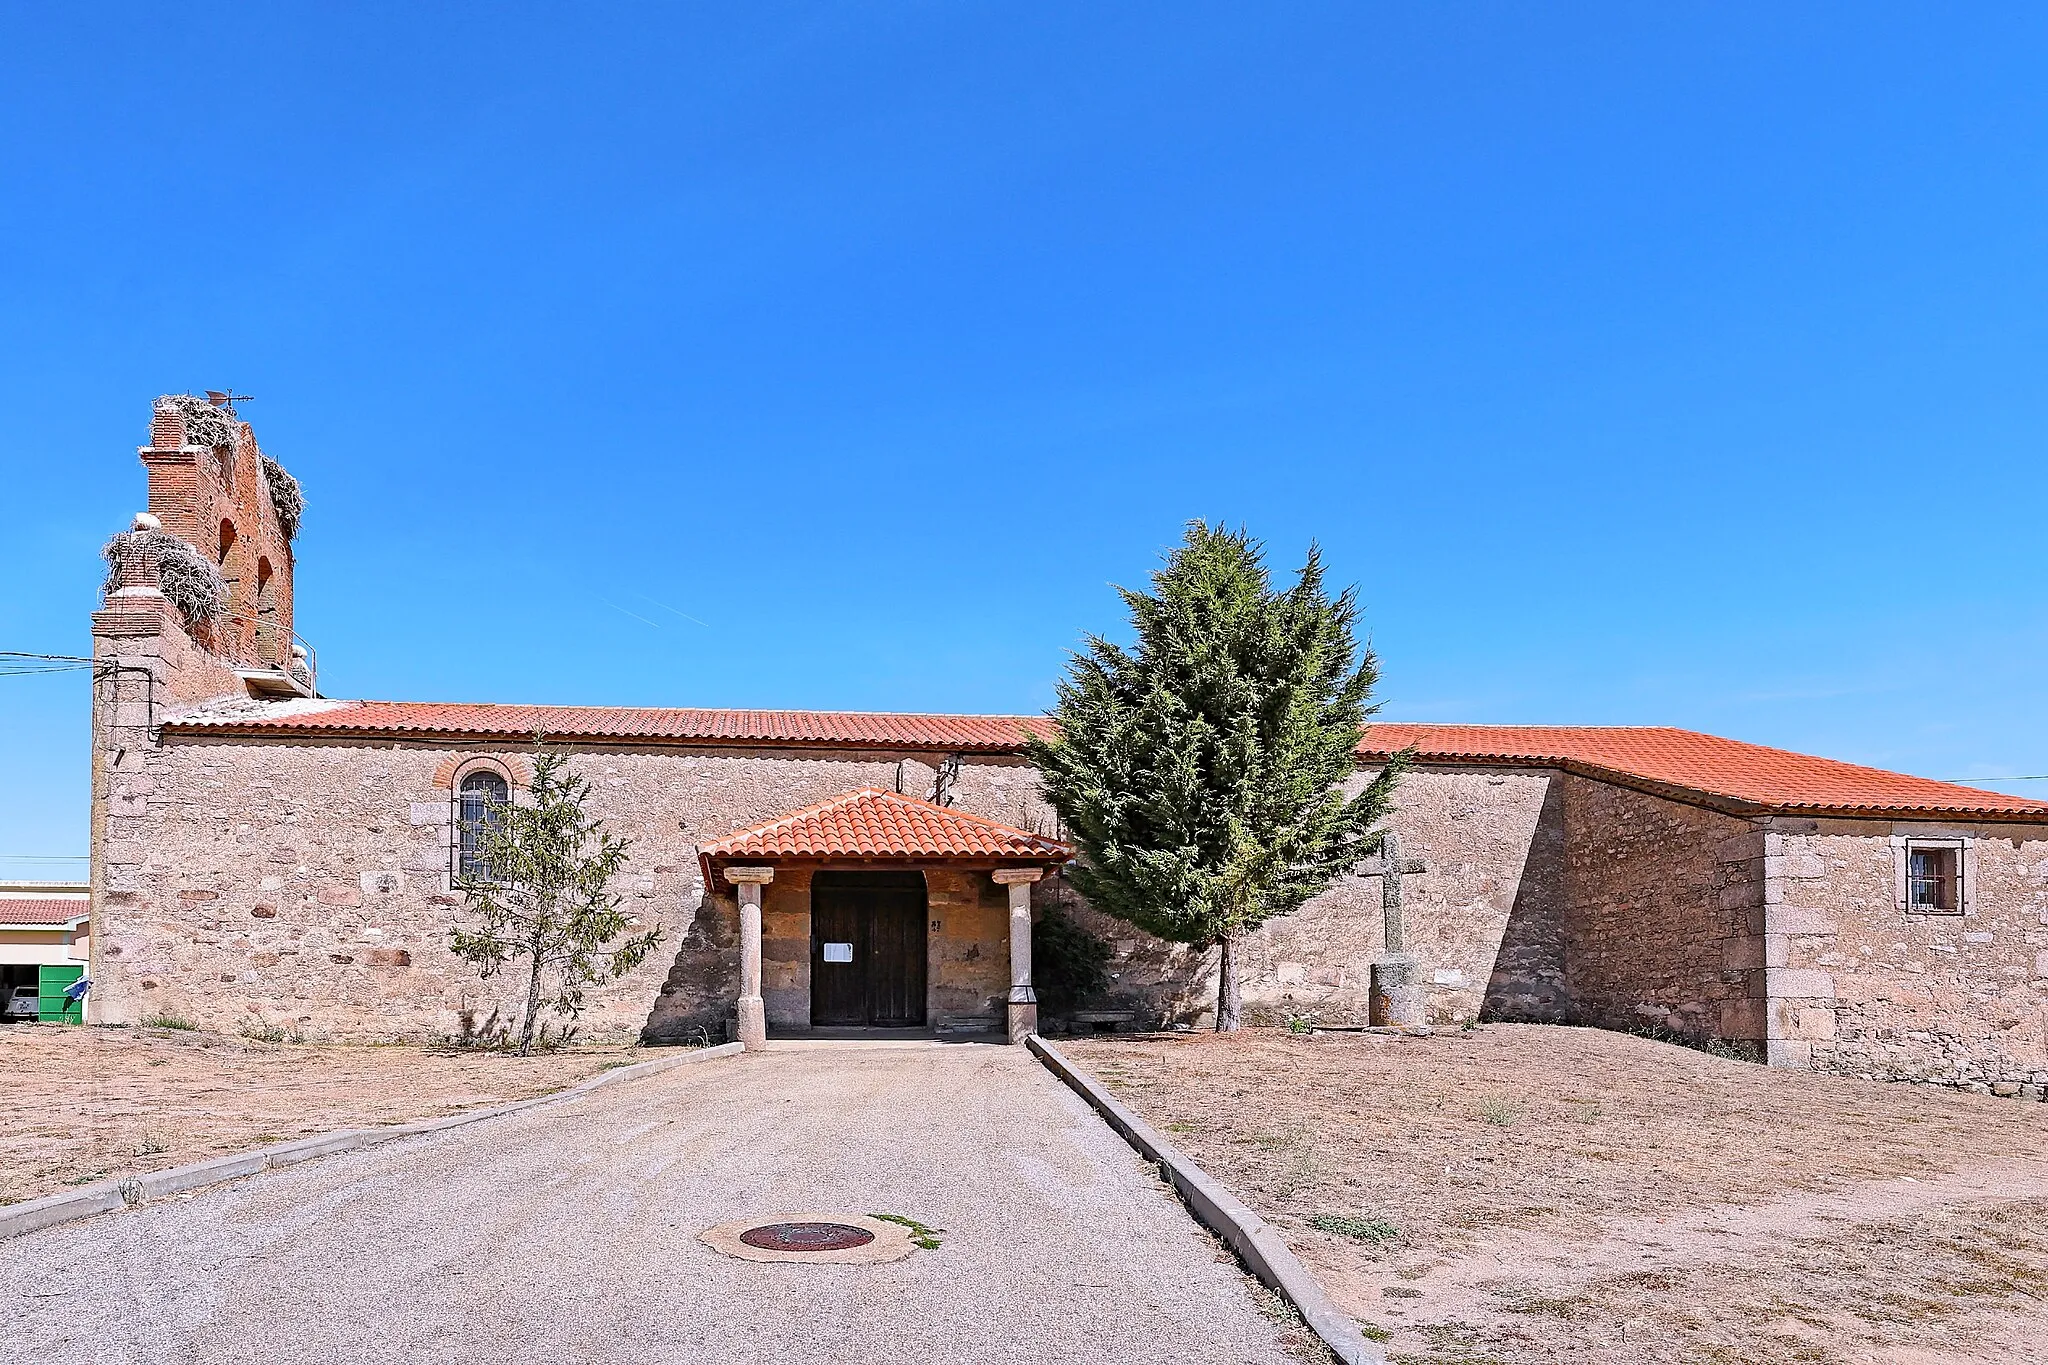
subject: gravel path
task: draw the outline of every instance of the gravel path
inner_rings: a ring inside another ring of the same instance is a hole
[[[1259,1315],[1242,1272],[1218,1255],[1137,1157],[1019,1048],[928,1045],[898,1048],[794,1048],[684,1068],[439,1137],[403,1141],[29,1236],[0,1247],[0,1299],[10,1303],[10,1354],[39,1362],[293,1361],[802,1362],[1287,1362],[1274,1325]],[[760,1265],[724,1258],[696,1240],[702,1228],[737,1217],[807,1210],[901,1213],[947,1230],[941,1249],[877,1267]]]

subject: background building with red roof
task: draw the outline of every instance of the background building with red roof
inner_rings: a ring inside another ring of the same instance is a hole
[[[495,1003],[446,946],[464,915],[464,828],[525,780],[535,735],[571,749],[606,824],[633,842],[622,888],[637,919],[669,931],[657,960],[592,994],[589,1026],[669,1041],[843,1025],[1014,1032],[1034,1024],[1028,925],[1058,905],[1111,943],[1112,982],[1082,1018],[1200,1027],[1215,994],[1209,953],[1158,941],[1088,909],[1060,874],[1071,852],[1021,750],[1045,718],[332,700],[314,694],[308,650],[284,654],[289,627],[240,635],[190,630],[141,565],[122,576],[94,621],[96,652],[92,1009],[111,1023],[169,1010],[229,1029],[246,1020],[349,1038],[450,1033],[458,1012]],[[1369,965],[1386,952],[1391,882],[1433,1023],[1515,1019],[1577,1022],[1728,1042],[1770,1063],[2043,1094],[2048,1082],[2048,804],[1665,727],[1378,724],[1360,737],[1358,782],[1397,750],[1415,754],[1393,823],[1402,857],[1371,866],[1253,936],[1244,949],[1245,999],[1254,1019],[1358,1024],[1370,1018]],[[274,528],[260,485],[230,480],[232,448],[205,446],[161,410],[143,459],[152,471],[150,511],[168,529],[240,516]],[[268,559],[272,599],[292,600],[289,546]],[[185,503],[210,488],[202,517]]]
[[[84,973],[90,954],[90,888],[82,882],[0,881],[0,1022],[42,1021],[83,1022],[83,1006],[66,995]]]

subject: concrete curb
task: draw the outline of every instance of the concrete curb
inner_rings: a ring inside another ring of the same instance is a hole
[[[1260,1281],[1293,1304],[1311,1331],[1346,1365],[1384,1365],[1386,1354],[1365,1338],[1357,1323],[1335,1306],[1315,1278],[1287,1246],[1279,1233],[1048,1043],[1034,1033],[1026,1044],[1054,1074],[1082,1096],[1140,1155],[1157,1164],[1197,1218],[1225,1240]]]
[[[505,1104],[407,1124],[341,1130],[120,1180],[102,1182],[73,1191],[0,1207],[0,1241],[55,1225],[239,1178],[401,1138],[441,1132],[538,1106],[576,1098],[598,1089],[684,1065],[738,1054],[742,1045],[732,1043],[600,1072],[562,1091]]]

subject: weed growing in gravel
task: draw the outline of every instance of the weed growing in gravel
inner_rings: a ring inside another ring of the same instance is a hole
[[[141,1157],[153,1156],[169,1150],[168,1143],[157,1133],[145,1130],[135,1154]]]
[[[1250,1285],[1258,1311],[1281,1330],[1283,1346],[1290,1356],[1306,1365],[1336,1365],[1337,1358],[1324,1342],[1310,1330],[1296,1305],[1262,1284],[1253,1281]],[[1369,1335],[1372,1328],[1361,1326]]]
[[[198,1031],[199,1026],[196,1022],[178,1015],[166,1014],[144,1016],[141,1022],[143,1026],[180,1031]]]
[[[1378,1245],[1392,1241],[1401,1236],[1398,1227],[1388,1220],[1377,1215],[1357,1217],[1317,1213],[1308,1220],[1311,1228]]]
[[[936,1229],[903,1215],[888,1213],[871,1213],[870,1217],[900,1225],[909,1230],[913,1242],[923,1250],[936,1250],[940,1245],[940,1235],[944,1229]]]
[[[1486,1123],[1502,1127],[1512,1126],[1516,1116],[1516,1109],[1506,1101],[1497,1097],[1491,1097],[1482,1102],[1480,1116]]]
[[[68,1179],[63,1182],[67,1185],[75,1186],[89,1184],[105,1178],[109,1172],[102,1170],[85,1173]]]

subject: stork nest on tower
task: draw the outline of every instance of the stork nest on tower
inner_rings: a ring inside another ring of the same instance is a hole
[[[162,595],[179,611],[189,630],[216,625],[225,615],[229,593],[218,568],[186,541],[161,530],[137,529],[114,535],[102,549],[109,567],[102,594],[108,597],[120,586],[124,569],[137,562],[152,564]]]
[[[231,405],[217,405],[202,396],[190,394],[164,394],[155,399],[154,408],[159,411],[174,411],[182,415],[186,442],[216,448],[236,448],[240,439],[240,424]],[[265,453],[261,458],[262,469],[280,530],[288,541],[295,539],[302,520],[305,502],[302,486],[276,461]]]
[[[265,454],[262,458],[263,470],[280,530],[288,541],[296,538],[304,508],[304,496],[299,482],[277,462]]]
[[[238,423],[231,408],[216,406],[203,396],[188,394],[166,394],[158,397],[153,404],[155,411],[174,411],[182,415],[186,443],[216,448],[237,446],[239,439]]]

